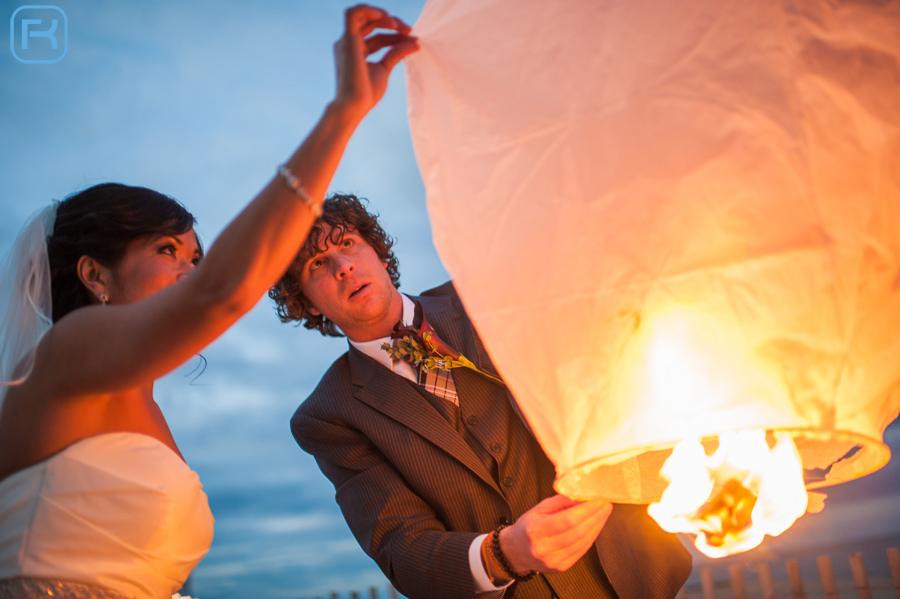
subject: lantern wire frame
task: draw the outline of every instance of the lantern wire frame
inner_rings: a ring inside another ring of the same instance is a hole
[[[617,454],[599,457],[576,465],[567,471],[559,472],[554,485],[557,492],[579,499],[601,498],[616,503],[645,504],[659,501],[669,482],[660,473],[663,465],[680,439],[668,444],[659,444],[630,450]],[[790,433],[804,468],[804,484],[809,491],[846,482],[870,474],[887,464],[892,455],[888,446],[880,440],[850,431],[826,431],[810,428],[785,428],[781,429],[767,429],[767,433],[781,431]],[[718,447],[718,436],[708,436],[700,440],[708,456]]]

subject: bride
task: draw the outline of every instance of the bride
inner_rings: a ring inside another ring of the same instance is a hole
[[[178,202],[149,189],[113,184],[97,185],[44,209],[25,227],[16,242],[0,286],[6,286],[0,321],[0,377],[6,387],[0,410],[0,597],[30,597],[166,599],[178,590],[211,545],[213,519],[196,474],[188,468],[153,397],[153,382],[202,350],[251,309],[290,264],[320,211],[322,200],[350,136],[363,117],[383,96],[391,68],[418,47],[409,27],[380,9],[362,5],[346,10],[344,34],[335,45],[338,92],[311,133],[253,201],[226,228],[205,255],[193,230],[194,218]],[[369,54],[388,48],[380,62],[366,62]]]

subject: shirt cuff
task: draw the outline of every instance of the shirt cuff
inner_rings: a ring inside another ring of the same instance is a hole
[[[489,535],[483,534],[474,539],[469,549],[469,563],[474,583],[475,593],[481,593],[505,589],[512,584],[512,580],[503,586],[495,586],[491,581],[483,565],[481,558],[481,546],[484,540]]]

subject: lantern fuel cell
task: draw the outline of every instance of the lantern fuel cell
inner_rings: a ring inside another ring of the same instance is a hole
[[[660,473],[669,482],[660,501],[649,506],[648,511],[664,530],[696,535],[695,546],[709,557],[719,557],[750,549],[760,544],[766,535],[778,536],[807,511],[808,501],[800,458],[789,433],[749,430],[723,433],[704,445],[697,439],[686,439],[677,444]]]

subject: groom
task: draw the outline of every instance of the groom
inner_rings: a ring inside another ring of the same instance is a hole
[[[675,536],[662,532],[641,506],[615,505],[600,501],[579,502],[553,493],[554,469],[524,422],[468,318],[450,282],[415,297],[399,293],[398,263],[391,249],[393,243],[355,195],[334,195],[324,203],[324,212],[291,267],[271,292],[282,322],[297,321],[326,335],[349,337],[349,351],[337,359],[290,421],[294,437],[335,486],[337,501],[355,537],[400,592],[413,599],[474,597],[663,599],[674,597],[691,571],[691,558]],[[394,348],[408,348],[411,340],[424,348],[434,343],[471,361],[476,368],[422,369],[397,357]],[[394,331],[406,337],[399,346]]]

